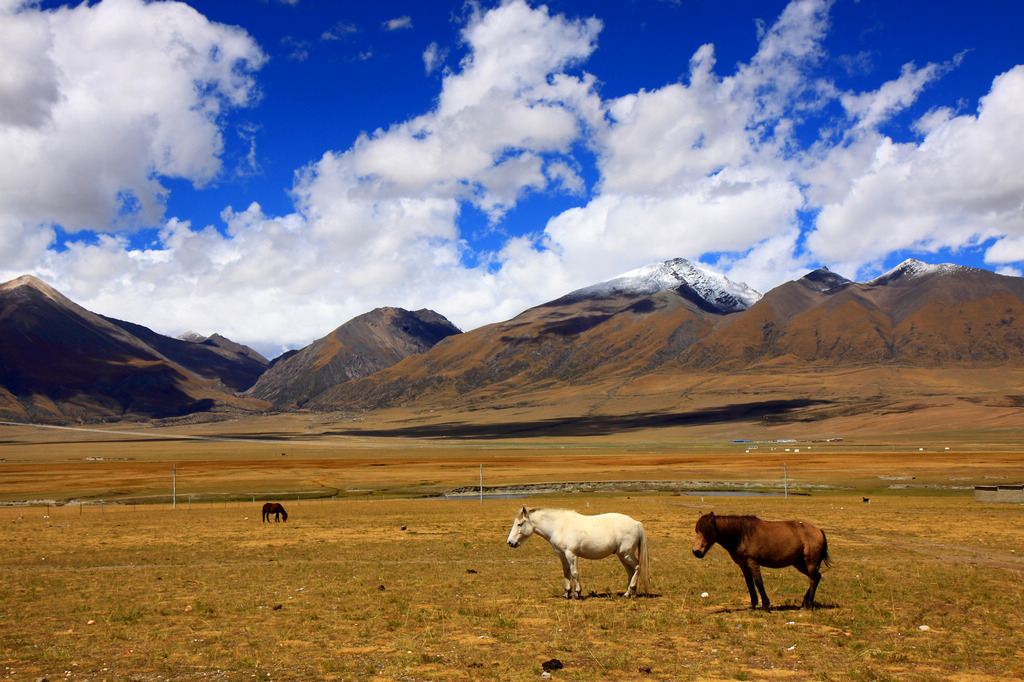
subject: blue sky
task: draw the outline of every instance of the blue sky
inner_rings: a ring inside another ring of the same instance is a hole
[[[863,282],[908,258],[972,265],[1019,277],[1024,266],[1024,2],[620,0],[597,2],[330,2],[307,0],[196,0],[187,3],[110,0],[79,4],[0,0],[0,281],[35,273],[90,310],[146,325],[165,334],[218,332],[271,356],[308,343],[357,315],[382,305],[435,309],[464,329],[510,318],[526,308],[649,263],[683,256],[763,292],[822,265]]]

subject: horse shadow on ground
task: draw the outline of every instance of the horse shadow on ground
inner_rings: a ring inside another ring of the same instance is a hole
[[[764,613],[760,606],[756,609],[752,609],[748,606],[726,606],[711,611],[716,614],[747,613],[755,612]],[[770,612],[774,613],[779,612],[798,612],[803,610],[801,606],[797,604],[784,604],[782,605],[773,605]],[[812,611],[828,611],[840,608],[837,604],[825,603],[816,603]]]
[[[619,600],[634,599],[654,599],[661,598],[663,595],[659,593],[652,593],[638,594],[630,598],[623,597],[621,592],[597,592],[592,590],[588,593],[580,596],[579,602],[591,599]],[[559,595],[556,599],[570,601]]]

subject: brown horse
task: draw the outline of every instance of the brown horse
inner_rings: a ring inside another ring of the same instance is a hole
[[[764,521],[754,516],[716,516],[713,512],[699,517],[695,527],[696,537],[693,553],[699,559],[717,542],[728,552],[733,560],[742,570],[751,599],[751,609],[757,608],[759,591],[764,611],[770,610],[771,606],[762,581],[760,567],[778,568],[792,566],[810,578],[810,586],[804,596],[801,608],[813,610],[816,588],[821,579],[820,565],[831,566],[825,533],[814,526],[798,521]]]
[[[268,502],[263,505],[262,512],[263,522],[268,522],[271,514],[275,515],[275,522],[282,520],[282,516],[286,523],[289,515],[280,503],[272,502]]]

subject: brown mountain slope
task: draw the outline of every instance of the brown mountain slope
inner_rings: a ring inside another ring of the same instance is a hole
[[[424,352],[443,339],[461,332],[442,316],[430,310],[411,311],[390,307],[380,308],[355,318],[300,351],[274,363],[247,394],[285,408],[302,405],[319,394],[337,384],[366,376],[391,366],[408,356]]]
[[[506,403],[525,398],[528,393],[541,392],[562,386],[600,385],[655,368],[708,333],[722,315],[705,311],[673,290],[645,296],[617,295],[580,300],[566,298],[528,310],[508,322],[493,324],[445,340],[425,354],[408,358],[391,368],[360,380],[341,384],[319,395],[312,403],[321,407],[342,406],[366,409],[418,402],[436,405]]]
[[[254,350],[215,334],[201,342],[193,342],[161,335],[143,326],[103,316],[105,320],[125,330],[165,357],[203,378],[220,381],[229,391],[240,392],[250,388],[267,369],[269,362]]]
[[[952,361],[967,366],[1024,362],[1024,279],[963,267],[928,266],[910,261],[870,283],[846,283],[821,292],[804,279],[782,285],[681,354],[677,361],[679,367],[730,371],[754,367],[764,363],[816,364],[825,366],[887,363],[939,366]]]
[[[205,379],[165,356],[126,329],[77,305],[37,278],[25,276],[0,286],[0,408],[8,419],[41,421],[88,420],[129,416],[162,417],[210,410],[219,405],[240,403],[222,389],[219,378]]]
[[[471,331],[374,375],[327,390],[313,402],[319,407],[491,410],[502,408],[537,410],[551,415],[622,414],[652,411],[665,415],[687,406],[709,419],[725,414],[762,414],[767,421],[835,419],[886,408],[900,413],[923,390],[944,405],[960,400],[979,400],[995,409],[1013,409],[1014,398],[997,379],[1024,368],[1024,280],[978,270],[909,262],[873,282],[855,283],[821,269],[774,289],[745,311],[715,315],[669,290],[650,296],[620,296],[583,300],[564,299],[528,310],[513,320]],[[956,383],[945,383],[954,365],[960,369]]]
[[[486,428],[463,433],[592,433],[678,426],[709,429],[726,437],[736,424],[821,434],[823,427],[876,428],[876,422],[916,429],[933,417],[936,424],[987,424],[997,428],[1020,422],[1024,400],[1017,387],[1024,372],[1024,279],[956,266],[931,266],[910,260],[878,279],[858,284],[821,269],[775,289],[744,310],[729,313],[693,301],[694,290],[665,289],[653,294],[598,286],[525,311],[516,318],[461,334],[436,313],[381,309],[356,319],[300,352],[279,359],[255,387],[281,407],[364,409],[393,408],[424,423],[434,421],[438,436],[462,429],[450,415],[458,413]],[[0,414],[44,420],[179,414],[225,404],[222,381],[202,380],[202,367],[188,368],[132,332],[136,326],[94,316],[31,277],[0,286]]]

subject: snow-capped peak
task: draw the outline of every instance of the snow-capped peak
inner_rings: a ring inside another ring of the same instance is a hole
[[[208,337],[202,335],[194,331],[190,330],[176,337],[180,340],[195,343],[202,343],[206,341]]]
[[[899,279],[911,279],[934,274],[944,274],[971,269],[964,266],[949,263],[937,264],[930,264],[913,258],[909,258],[887,272],[867,283],[871,285],[883,285]]]
[[[720,312],[735,312],[748,308],[761,298],[761,294],[743,283],[735,283],[720,274],[697,266],[682,257],[646,266],[623,274],[610,280],[572,292],[567,298],[577,299],[618,295],[650,295],[665,290],[678,290],[684,287],[688,288],[713,309]]]

